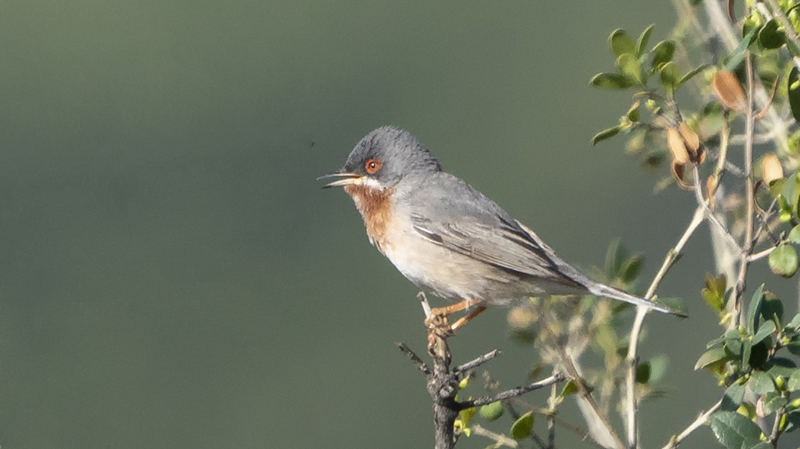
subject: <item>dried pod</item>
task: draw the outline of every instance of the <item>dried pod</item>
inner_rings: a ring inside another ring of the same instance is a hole
[[[678,130],[674,128],[667,128],[667,140],[668,146],[675,162],[679,164],[686,164],[689,160],[689,155],[685,143]]]
[[[705,161],[706,155],[705,149],[703,145],[701,143],[695,151],[691,156],[691,161],[699,165],[703,163]]]
[[[685,181],[684,178],[685,172],[685,168],[684,164],[678,163],[677,161],[673,161],[671,165],[672,172],[677,182],[680,187],[686,190],[691,190],[692,186]]]
[[[747,104],[745,92],[738,80],[732,72],[725,70],[719,70],[714,75],[712,81],[712,87],[715,94],[723,106],[727,109],[732,110],[737,112],[741,112],[745,110]]]
[[[783,170],[780,162],[774,153],[768,153],[763,157],[761,168],[763,181],[768,185],[773,181],[783,178]]]
[[[699,137],[694,131],[689,128],[686,122],[681,122],[678,127],[678,130],[685,143],[687,149],[692,152],[696,152],[700,146],[700,142]]]

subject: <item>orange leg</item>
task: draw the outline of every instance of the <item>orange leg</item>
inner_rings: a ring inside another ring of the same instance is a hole
[[[447,316],[452,314],[456,312],[462,311],[468,308],[471,304],[471,301],[465,300],[455,304],[451,304],[443,307],[433,308],[431,311],[433,315]]]
[[[442,307],[431,309],[431,314],[425,321],[426,326],[433,329],[437,329],[443,331],[447,334],[451,334],[484,311],[486,310],[486,306],[482,305],[478,306],[477,308],[450,325],[447,317],[452,314],[458,312],[468,309],[474,302],[466,300],[460,302]]]
[[[482,305],[477,307],[477,308],[466,315],[460,318],[454,323],[450,327],[450,331],[453,332],[460,328],[479,315],[487,309],[487,307]]]
[[[433,357],[437,356],[449,358],[449,351],[447,347],[446,339],[454,334],[454,332],[476,317],[488,308],[484,305],[479,305],[476,308],[457,320],[451,325],[448,320],[448,315],[465,310],[471,305],[470,301],[465,300],[458,303],[443,307],[431,309],[430,315],[423,321],[428,329],[428,352]]]

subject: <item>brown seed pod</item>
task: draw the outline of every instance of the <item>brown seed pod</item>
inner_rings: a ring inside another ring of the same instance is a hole
[[[681,164],[685,164],[689,162],[689,154],[683,139],[681,136],[679,131],[675,128],[667,128],[667,140],[668,146],[675,162]]]
[[[763,181],[768,185],[773,181],[783,178],[783,170],[780,161],[774,153],[767,153],[762,160],[761,168]]]
[[[712,81],[712,87],[715,94],[723,106],[727,109],[732,110],[737,112],[741,112],[745,110],[747,104],[745,92],[738,80],[732,72],[725,70],[719,70],[714,75]]]

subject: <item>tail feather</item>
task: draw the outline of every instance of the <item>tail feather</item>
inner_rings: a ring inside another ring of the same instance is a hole
[[[658,303],[639,297],[629,294],[605,285],[596,282],[594,285],[588,286],[591,293],[595,295],[625,302],[635,305],[645,307],[659,312],[671,314],[681,317],[689,317],[686,313],[679,311]]]

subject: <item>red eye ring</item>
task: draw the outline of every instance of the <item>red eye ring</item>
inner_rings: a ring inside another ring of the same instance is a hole
[[[365,170],[370,174],[374,174],[381,168],[382,164],[380,160],[378,159],[369,159],[365,164]]]

